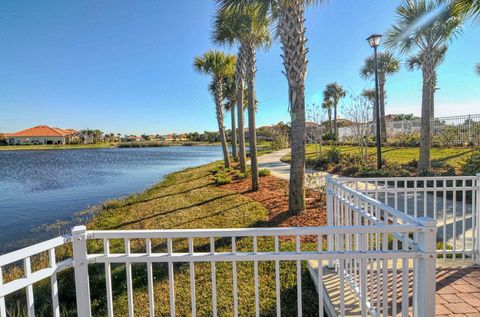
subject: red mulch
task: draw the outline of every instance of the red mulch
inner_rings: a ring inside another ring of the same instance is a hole
[[[288,208],[288,182],[277,178],[273,176],[260,177],[260,190],[256,192],[251,192],[251,178],[242,179],[219,187],[242,194],[264,205],[269,212],[267,221],[261,226],[280,227],[311,226],[324,226],[326,222],[325,202],[324,195],[313,191],[307,191],[306,196],[306,211],[298,215],[289,213]]]

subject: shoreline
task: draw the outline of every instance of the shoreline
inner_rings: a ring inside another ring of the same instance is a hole
[[[92,149],[125,148],[135,148],[158,147],[183,146],[214,146],[219,145],[219,142],[207,143],[209,142],[199,142],[189,141],[181,142],[169,141],[164,143],[152,144],[148,141],[144,142],[118,143],[101,143],[97,144],[75,145],[14,145],[0,146],[0,151],[29,151],[52,150],[71,150]]]

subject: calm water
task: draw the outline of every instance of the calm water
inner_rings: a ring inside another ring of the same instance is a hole
[[[221,158],[221,148],[214,146],[193,146],[191,147],[174,147],[118,149],[67,150],[37,151],[0,151],[0,253],[58,234],[61,229],[45,230],[42,225],[72,221],[73,214],[100,203],[105,200],[139,192],[161,180],[167,174],[188,167],[207,163]]]

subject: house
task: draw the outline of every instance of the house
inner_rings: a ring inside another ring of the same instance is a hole
[[[65,130],[55,127],[51,127],[44,125],[41,125],[19,131],[15,133],[8,133],[4,135],[6,136],[8,145],[16,145],[39,144],[55,144],[62,145],[73,142],[77,135],[78,134],[76,130],[70,129]]]

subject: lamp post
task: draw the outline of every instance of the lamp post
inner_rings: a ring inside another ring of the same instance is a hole
[[[375,80],[375,104],[376,136],[377,158],[377,169],[382,169],[381,143],[381,134],[380,119],[379,96],[378,68],[377,57],[377,48],[380,44],[380,40],[382,35],[378,34],[373,34],[367,38],[368,43],[374,50],[374,58]]]

